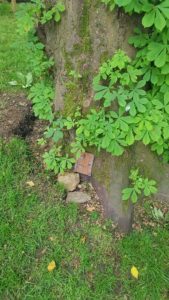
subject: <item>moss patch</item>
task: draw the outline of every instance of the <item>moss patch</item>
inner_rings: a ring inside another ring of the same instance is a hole
[[[110,155],[105,152],[103,151],[99,153],[99,161],[101,161],[102,162],[101,167],[96,163],[94,165],[93,170],[94,178],[102,185],[104,184],[107,190],[111,189],[110,188],[111,182],[111,175],[110,177],[111,169],[110,158],[107,156]],[[96,153],[96,158],[98,155],[98,153]]]
[[[63,114],[65,116],[72,116],[75,112],[78,106],[81,106],[83,102],[83,93],[79,84],[71,81],[69,81],[66,85],[67,91],[64,100],[64,104],[65,102]]]
[[[82,14],[80,21],[80,27],[79,34],[82,40],[81,49],[84,53],[90,53],[92,51],[91,44],[90,32],[89,23],[89,16],[91,5],[91,1],[89,0],[84,0],[84,4]]]

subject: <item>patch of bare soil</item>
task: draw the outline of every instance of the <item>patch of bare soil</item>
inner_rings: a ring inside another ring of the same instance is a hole
[[[32,111],[31,103],[30,102],[23,93],[18,94],[14,94],[0,93],[0,137],[4,139],[8,139],[14,136],[18,136],[27,140],[32,150],[36,149],[35,153],[39,147],[37,147],[37,140],[42,137],[44,130],[45,125],[46,127],[46,122],[38,120],[34,115]]]
[[[34,118],[31,112],[31,106],[30,101],[27,100],[24,94],[11,94],[1,93],[0,96],[0,137],[4,138],[5,139],[9,139],[11,136],[18,135],[22,137],[25,137],[32,129]],[[19,129],[23,126],[23,132]],[[27,122],[27,127],[26,125]]]

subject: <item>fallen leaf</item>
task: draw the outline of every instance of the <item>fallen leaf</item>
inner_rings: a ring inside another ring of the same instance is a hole
[[[47,268],[49,272],[51,272],[56,268],[56,264],[54,260],[52,260],[49,264]]]
[[[86,241],[86,236],[83,236],[80,240],[80,242],[84,244]]]
[[[139,274],[138,269],[134,266],[132,266],[131,271],[131,275],[136,279],[138,279]]]
[[[51,236],[50,235],[49,240],[53,242],[54,240],[55,242],[55,238]]]
[[[89,212],[93,212],[95,209],[96,208],[91,206],[90,208],[89,206],[85,209]]]
[[[30,187],[34,187],[35,185],[33,181],[27,181],[26,184]]]

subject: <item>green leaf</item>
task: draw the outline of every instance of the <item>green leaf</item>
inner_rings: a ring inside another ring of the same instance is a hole
[[[86,129],[84,129],[84,134],[87,138],[88,137],[90,136],[90,132]]]
[[[166,113],[167,112],[168,115],[169,113],[169,105],[166,105],[165,108]]]
[[[55,143],[56,143],[61,139],[63,138],[63,132],[59,130],[57,130],[54,134],[52,138]]]
[[[136,115],[136,111],[135,104],[132,102],[130,105],[130,112],[131,116],[135,116]]]
[[[129,130],[129,131],[126,137],[126,141],[128,145],[132,145],[134,142],[135,141],[134,136],[132,130]]]
[[[134,191],[133,190],[131,197],[132,204],[133,202],[135,204],[137,202],[138,198],[137,193]]]
[[[153,9],[152,11],[145,14],[142,20],[142,23],[145,28],[150,27],[154,24],[155,16],[155,12]]]
[[[165,75],[169,74],[169,63],[167,63],[162,67],[161,72],[161,73]]]
[[[126,188],[122,190],[122,200],[124,201],[129,200],[130,197],[132,192],[133,192],[133,188]]]
[[[157,10],[156,13],[155,23],[155,27],[160,31],[162,31],[166,24],[165,18],[163,16],[159,10]]]
[[[161,44],[156,42],[153,42],[149,44],[148,48],[147,59],[150,61],[154,61],[156,66],[158,67],[162,67],[165,63],[167,58],[166,55],[166,45]]]
[[[163,107],[163,103],[157,99],[154,99],[152,102],[156,107],[158,110],[162,109]]]
[[[120,7],[128,5],[132,0],[115,0],[115,3]]]
[[[103,98],[107,91],[107,89],[104,89],[100,91],[95,94],[94,99],[96,101],[103,99]]]
[[[168,0],[164,1],[161,1],[163,2],[159,5],[158,6],[158,7],[166,18],[169,19],[169,4]]]
[[[169,102],[169,91],[165,93],[164,96],[164,103],[166,106]]]
[[[57,2],[57,8],[60,12],[64,12],[65,10],[65,5],[63,3],[59,2],[58,4]]]
[[[149,187],[147,185],[144,189],[144,195],[146,196],[150,196],[151,193]]]
[[[58,22],[61,20],[61,16],[59,12],[60,11],[56,11],[55,14],[54,19],[57,23]]]
[[[108,148],[110,144],[111,140],[107,134],[103,139],[102,142],[101,147],[104,149]]]
[[[116,93],[112,93],[109,91],[107,91],[104,96],[105,100],[104,103],[104,107],[109,107],[111,105],[112,101],[114,101],[116,97]]]
[[[150,137],[148,132],[146,132],[143,139],[143,143],[146,145],[148,145],[150,142]]]
[[[157,193],[157,188],[153,186],[150,186],[150,190],[151,194],[153,194]]]
[[[100,91],[107,90],[108,87],[106,86],[101,85],[97,84],[94,84],[93,87],[94,87],[94,91],[99,92]]]
[[[142,103],[138,101],[139,102],[135,102],[135,104],[139,112],[143,113],[146,112],[146,108]]]
[[[114,140],[112,141],[111,142],[108,148],[107,147],[107,151],[113,154],[114,155],[118,156],[122,155],[124,151],[123,146],[122,148],[116,140]]]
[[[166,53],[166,49],[163,49],[159,55],[155,60],[155,65],[160,68],[161,67],[165,64],[167,57]]]
[[[164,129],[163,127],[163,135],[165,140],[168,139],[169,139],[169,127],[165,127]]]

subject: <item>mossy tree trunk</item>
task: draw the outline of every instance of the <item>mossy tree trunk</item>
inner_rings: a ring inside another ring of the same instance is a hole
[[[93,76],[97,73],[100,63],[111,56],[117,49],[122,48],[131,56],[134,50],[128,45],[127,41],[132,29],[132,23],[131,18],[120,12],[116,11],[114,14],[110,12],[97,0],[65,0],[66,11],[62,16],[61,22],[57,25],[54,21],[44,27],[44,32],[46,40],[47,51],[54,56],[56,65],[55,79],[56,85],[56,93],[55,108],[56,110],[63,109],[68,113],[81,104],[85,107],[91,105],[93,94],[91,86]],[[69,75],[71,69],[82,75],[82,79],[76,83],[72,83],[72,79]]]
[[[45,42],[47,52],[55,58],[55,85],[56,89],[55,110],[62,110],[64,114],[68,116],[75,110],[77,106],[82,106],[84,110],[88,110],[92,105],[93,94],[92,85],[92,80],[102,62],[113,55],[118,48],[123,49],[130,56],[134,56],[134,51],[128,44],[128,39],[137,21],[123,13],[120,9],[112,13],[108,11],[99,0],[64,0],[66,10],[62,17],[61,22],[57,25],[53,20],[38,31]],[[154,158],[145,161],[146,168],[151,170],[151,177],[154,177],[156,170],[153,170],[152,163],[161,164],[156,157],[152,156],[151,152],[143,147],[140,154],[138,146],[127,152],[122,157],[118,158],[102,152],[95,160],[92,177],[93,183],[100,197],[103,201],[106,215],[113,218],[120,226],[121,230],[126,232],[131,229],[132,217],[132,207],[123,205],[121,199],[121,190],[128,185],[128,178],[131,167],[139,161],[139,155],[145,159],[145,153]],[[80,80],[74,81],[69,75],[72,70],[83,76]],[[169,191],[162,184],[159,191],[168,198]],[[169,174],[168,167],[162,168],[163,171],[159,180],[161,181],[163,176]],[[143,160],[142,165],[145,165]]]

